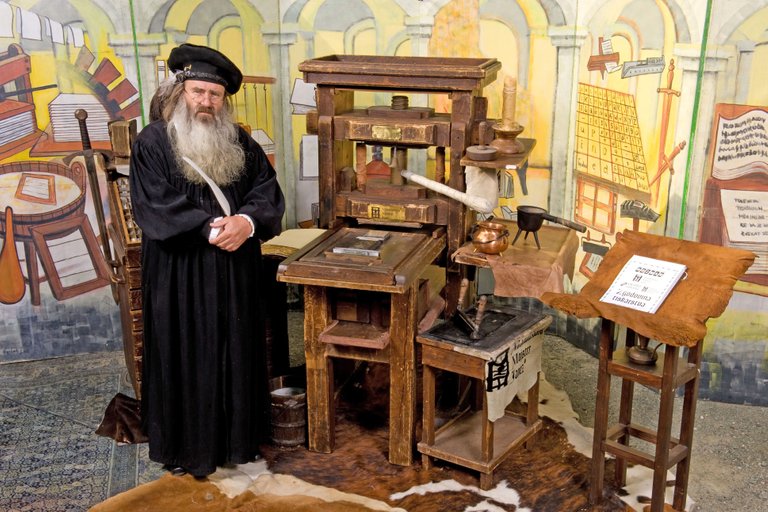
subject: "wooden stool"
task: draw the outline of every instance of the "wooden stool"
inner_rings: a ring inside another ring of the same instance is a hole
[[[701,356],[701,341],[689,349],[687,360],[682,362],[679,356],[679,346],[665,345],[663,360],[654,365],[639,365],[630,361],[625,349],[613,350],[612,321],[603,318],[599,352],[599,365],[594,430],[590,503],[597,504],[602,496],[606,452],[616,456],[615,482],[618,487],[623,487],[626,483],[627,462],[640,464],[653,470],[651,512],[660,512],[664,510],[667,470],[676,464],[676,473],[673,506],[675,510],[681,511],[685,510],[690,460],[690,451],[693,435]],[[635,382],[660,391],[658,426],[655,430],[632,423],[632,411],[634,386]],[[622,384],[618,423],[607,427],[611,376],[619,376],[622,380]],[[671,437],[675,391],[681,386],[685,387],[679,438]],[[629,446],[632,437],[655,444],[655,451],[653,455]],[[626,349],[634,345],[636,334],[630,329],[626,329]]]
[[[532,438],[543,427],[538,415],[538,399],[541,344],[541,335],[551,322],[551,316],[537,315],[509,308],[499,308],[486,313],[482,327],[483,331],[495,328],[480,340],[472,341],[449,323],[442,324],[416,337],[422,348],[423,380],[423,437],[418,446],[424,468],[430,469],[432,456],[479,472],[481,489],[490,489],[493,484],[493,471],[515,448]],[[435,369],[445,370],[472,378],[488,392],[482,393],[482,411],[465,411],[435,432]],[[529,390],[526,416],[521,417],[509,411],[503,411],[503,415],[494,422],[489,419],[489,394],[494,392],[505,393],[502,405],[506,407],[519,390],[526,390],[518,384],[526,377],[535,379]]]

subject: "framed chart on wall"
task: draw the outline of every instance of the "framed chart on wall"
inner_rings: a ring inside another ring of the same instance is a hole
[[[714,139],[709,160],[710,173],[705,185],[702,217],[699,236],[701,242],[749,250],[759,256],[737,286],[735,290],[768,296],[768,106],[755,106],[720,103],[716,105],[712,131]]]

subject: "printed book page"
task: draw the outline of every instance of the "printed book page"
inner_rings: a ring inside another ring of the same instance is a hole
[[[600,300],[601,301],[649,313],[655,313],[677,283],[685,274],[687,267],[682,264],[634,255],[625,265]]]

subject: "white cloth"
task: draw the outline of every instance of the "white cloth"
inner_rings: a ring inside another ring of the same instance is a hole
[[[486,364],[486,389],[489,421],[494,421],[504,416],[506,408],[516,395],[527,391],[535,384],[541,365],[543,335],[540,333],[526,339],[516,341],[494,355]]]
[[[228,201],[219,187],[196,163],[184,155],[183,160],[190,165],[193,169],[199,173],[210,187],[226,216],[231,216],[231,207]]]

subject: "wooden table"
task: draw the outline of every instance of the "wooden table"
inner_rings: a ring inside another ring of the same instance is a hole
[[[538,397],[542,334],[551,322],[551,317],[503,307],[488,310],[480,327],[485,337],[476,341],[471,340],[449,322],[443,323],[418,336],[417,340],[422,346],[423,382],[423,437],[417,448],[422,454],[422,463],[425,468],[431,467],[431,458],[442,459],[480,472],[480,487],[487,490],[493,486],[493,471],[513,450],[533,437],[543,427],[538,415]],[[469,377],[484,389],[481,411],[467,411],[435,431],[435,369],[448,371]],[[505,409],[517,393],[528,390],[526,415],[521,417]]]
[[[451,256],[454,261],[461,264],[492,269],[495,280],[494,295],[506,297],[539,297],[546,292],[563,292],[563,277],[567,275],[573,278],[575,256],[579,245],[578,237],[575,231],[566,228],[550,226],[542,226],[538,232],[541,245],[539,250],[532,239],[518,239],[515,245],[511,245],[499,255],[489,255],[475,251],[471,242],[465,244]],[[493,222],[499,222],[508,226],[511,237],[517,232],[517,224],[513,221],[495,218]]]
[[[335,441],[335,410],[333,387],[333,358],[342,358],[389,364],[390,369],[389,440],[389,461],[394,464],[408,465],[412,464],[416,415],[416,368],[415,341],[419,304],[420,276],[445,248],[445,233],[393,232],[383,247],[380,260],[358,256],[346,258],[332,253],[331,249],[351,234],[362,234],[366,228],[345,228],[329,231],[310,246],[288,258],[278,267],[278,281],[304,285],[305,311],[304,335],[307,379],[308,441],[309,450],[328,453],[333,450]],[[351,294],[355,296],[352,301],[344,301]]]

